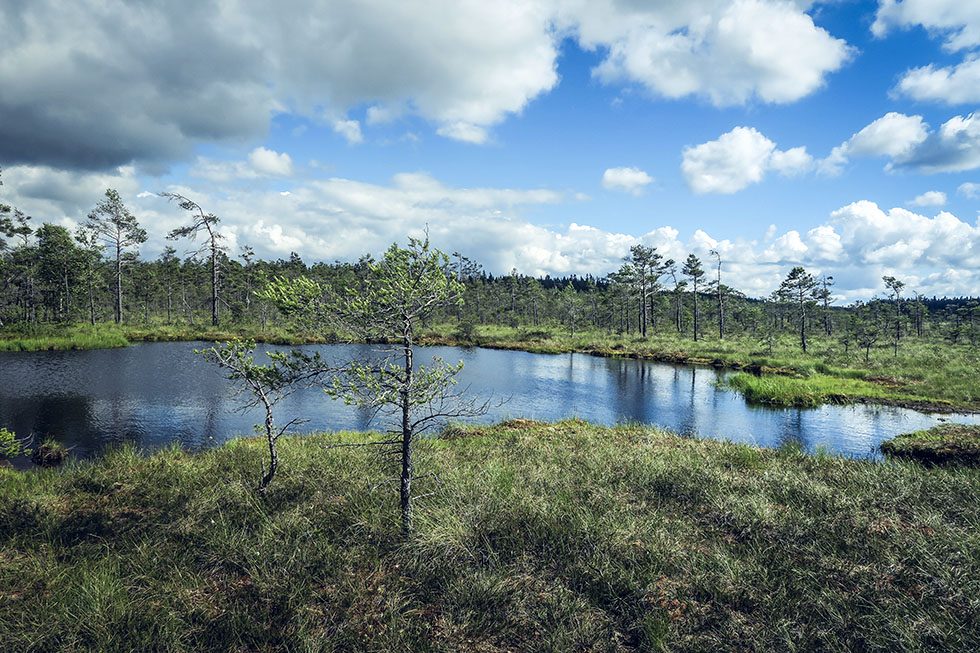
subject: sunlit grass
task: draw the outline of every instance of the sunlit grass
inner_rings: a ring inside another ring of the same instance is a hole
[[[68,326],[41,326],[30,331],[18,330],[0,331],[0,351],[45,351],[68,350],[102,349],[124,347],[130,343],[122,329],[112,325],[91,325],[84,324]]]
[[[932,464],[953,464],[980,467],[980,426],[950,423],[936,426],[930,429],[904,434],[882,443],[881,450],[890,456]]]

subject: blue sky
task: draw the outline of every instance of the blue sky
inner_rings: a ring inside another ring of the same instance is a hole
[[[842,299],[865,297],[879,291],[881,274],[896,274],[926,294],[980,294],[980,115],[980,11],[959,0],[785,2],[778,0],[600,1],[456,2],[284,3],[274,11],[254,1],[175,3],[151,11],[134,2],[80,2],[67,17],[61,4],[48,0],[0,9],[0,37],[11,46],[0,57],[0,134],[5,198],[41,219],[71,224],[84,215],[107,185],[120,188],[152,232],[161,235],[182,217],[153,193],[162,189],[183,191],[221,215],[232,245],[250,244],[264,256],[284,256],[294,249],[310,260],[350,259],[428,227],[438,247],[463,250],[495,272],[604,274],[614,268],[632,243],[646,242],[677,258],[718,248],[736,284],[755,294],[767,293],[793,264],[837,275]],[[143,252],[155,256],[163,240],[155,236]]]

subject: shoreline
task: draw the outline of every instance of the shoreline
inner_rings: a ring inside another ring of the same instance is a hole
[[[562,338],[510,340],[483,335],[461,338],[434,328],[421,333],[417,342],[421,346],[474,347],[541,354],[559,354],[572,353],[608,358],[625,358],[677,365],[710,367],[748,375],[739,383],[730,379],[729,387],[743,395],[749,403],[765,406],[809,408],[827,404],[872,404],[905,408],[924,413],[945,414],[980,414],[980,403],[965,403],[938,397],[904,395],[892,379],[881,379],[860,368],[840,370],[839,375],[802,370],[799,366],[767,364],[746,353],[747,359],[692,354],[682,350],[654,349],[656,342],[633,342],[633,347],[621,341],[612,346],[580,345]],[[337,340],[282,331],[245,328],[224,330],[220,328],[187,329],[162,326],[146,328],[84,325],[73,333],[14,338],[0,336],[0,353],[11,352],[62,351],[120,348],[143,342],[219,342],[239,338],[252,339],[258,343],[287,346],[335,344]],[[774,387],[745,387],[756,385],[748,376],[769,380]],[[818,361],[811,361],[815,368],[829,368]],[[814,391],[813,385],[826,386]]]

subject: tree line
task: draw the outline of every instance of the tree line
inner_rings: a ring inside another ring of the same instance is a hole
[[[655,333],[675,333],[695,340],[750,335],[769,347],[783,333],[795,333],[804,352],[815,334],[839,339],[843,345],[869,353],[876,344],[887,343],[896,351],[906,336],[935,336],[955,343],[980,341],[980,308],[974,298],[940,299],[923,297],[892,276],[883,278],[880,297],[846,306],[835,305],[833,276],[815,276],[799,266],[790,270],[781,285],[767,297],[749,297],[727,283],[723,255],[713,250],[706,261],[691,253],[682,262],[666,258],[653,247],[634,245],[617,270],[605,276],[531,277],[514,270],[505,275],[490,275],[479,263],[457,251],[450,255],[448,268],[462,288],[462,303],[434,313],[429,320],[456,323],[459,335],[469,337],[478,325],[505,325],[522,329],[528,334],[557,326],[572,335],[588,330],[647,337]],[[284,259],[261,261],[247,244],[231,253],[221,233],[220,218],[184,195],[163,194],[187,214],[185,225],[166,234],[171,243],[156,259],[141,258],[140,249],[149,234],[117,191],[110,189],[74,232],[58,224],[36,221],[14,207],[0,204],[0,323],[26,329],[43,323],[112,322],[134,324],[278,326],[284,323],[274,303],[256,293],[274,279],[310,278],[329,288],[357,287],[365,278],[374,259],[366,255],[358,261],[308,264],[295,253]]]

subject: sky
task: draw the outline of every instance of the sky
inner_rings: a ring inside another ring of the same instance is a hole
[[[603,275],[617,268],[633,244],[643,243],[674,259],[720,252],[727,283],[755,296],[768,295],[795,264],[835,278],[842,302],[882,293],[881,275],[894,275],[923,295],[980,295],[980,112],[980,3],[963,0],[796,1],[776,0],[444,0],[280,1],[237,0],[111,1],[7,0],[0,5],[0,198],[44,221],[76,226],[109,187],[117,188],[151,235],[142,255],[156,256],[185,217],[158,192],[182,192],[219,216],[232,251],[249,244],[262,258],[285,258],[294,250],[309,262],[357,259],[427,230],[435,246],[479,260],[492,273]]]

